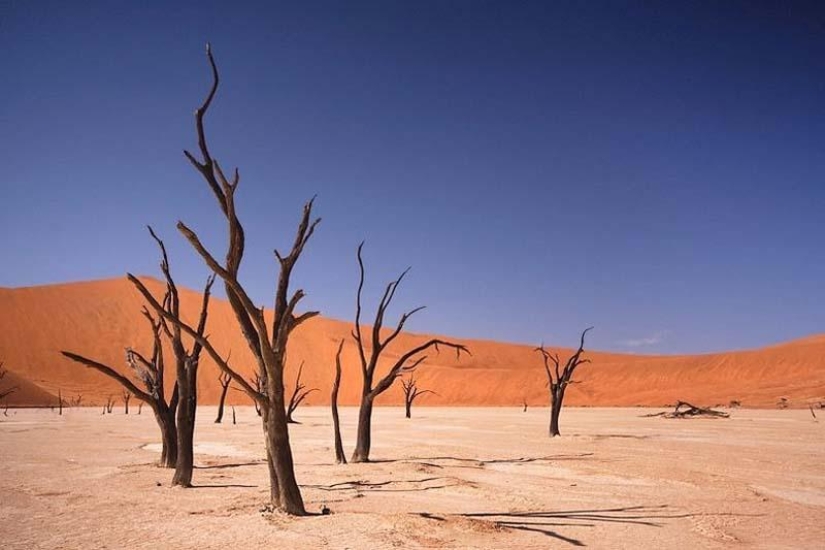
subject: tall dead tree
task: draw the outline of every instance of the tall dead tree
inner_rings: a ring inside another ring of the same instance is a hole
[[[1,400],[19,390],[19,386],[14,386],[1,390],[0,391],[0,400]],[[4,378],[9,371],[4,367],[4,362],[0,361],[0,381]]]
[[[221,423],[224,414],[225,402],[228,391],[231,381],[231,377],[225,373],[221,372],[218,378],[218,380],[222,388],[219,403],[217,415],[215,423]]]
[[[398,278],[388,284],[378,306],[369,342],[365,341],[361,325],[362,295],[365,278],[365,271],[362,256],[363,241],[357,249],[357,256],[360,272],[359,284],[357,293],[355,327],[352,335],[358,347],[363,382],[359,413],[356,443],[356,447],[351,458],[351,462],[368,462],[371,444],[371,421],[373,408],[376,397],[389,389],[398,377],[413,370],[427,358],[423,353],[431,348],[438,352],[441,345],[455,350],[458,358],[462,352],[469,354],[468,349],[463,345],[439,339],[431,339],[399,355],[398,359],[391,365],[387,373],[375,383],[375,376],[380,357],[385,350],[398,336],[409,318],[425,307],[422,306],[402,314],[395,328],[385,338],[381,335],[385,315],[399,285],[409,269],[405,270]]]
[[[335,376],[331,392],[331,409],[334,431],[334,442],[336,463],[343,464],[347,463],[343,447],[340,429],[340,423],[338,409],[338,398],[341,376],[341,355],[344,343],[344,340],[342,339],[337,350],[335,360]]]
[[[318,313],[310,311],[296,316],[295,309],[305,293],[300,289],[290,294],[289,287],[292,271],[320,219],[312,219],[313,199],[305,205],[290,253],[283,255],[276,250],[275,254],[280,266],[271,327],[267,326],[263,308],[256,306],[239,281],[238,274],[245,247],[244,231],[236,213],[235,194],[240,178],[237,168],[229,181],[208,149],[204,127],[204,118],[218,88],[219,75],[211,50],[207,45],[207,57],[211,68],[213,82],[207,97],[195,113],[195,119],[201,160],[185,150],[186,157],[201,175],[214,195],[227,222],[229,241],[227,253],[223,264],[202,244],[197,234],[180,221],[176,226],[214,273],[223,280],[228,300],[249,348],[257,362],[258,370],[266,389],[265,395],[252,386],[245,378],[235,371],[202,334],[165,310],[137,279],[130,275],[131,279],[158,312],[196,340],[223,371],[231,376],[236,385],[261,405],[270,480],[270,500],[273,508],[294,515],[305,515],[306,511],[296,478],[286,416],[283,375],[289,337],[300,324]]]
[[[149,359],[131,348],[126,348],[126,361],[132,373],[140,382],[144,389],[140,389],[134,382],[110,366],[68,351],[61,351],[62,355],[80,364],[98,371],[119,383],[140,401],[148,404],[152,409],[161,434],[162,448],[160,463],[161,467],[174,468],[177,460],[177,435],[175,425],[175,413],[178,402],[178,388],[176,383],[167,401],[164,383],[165,364],[161,336],[161,321],[157,320],[144,308],[143,313],[151,327],[153,338],[153,349]],[[112,406],[111,395],[103,406],[103,414],[107,413],[107,408]]]
[[[576,352],[569,358],[562,370],[559,357],[557,353],[552,354],[545,349],[543,345],[535,349],[542,354],[545,369],[548,380],[547,385],[550,394],[551,414],[549,429],[550,437],[560,436],[559,418],[566,389],[573,382],[572,377],[576,368],[582,364],[591,362],[590,360],[581,358],[584,348],[585,334],[594,327],[589,327],[583,331],[580,341],[580,345]],[[554,363],[554,368],[551,372],[550,362]]]
[[[127,416],[129,413],[129,402],[132,396],[132,394],[127,390],[122,391],[122,395],[124,402],[124,412]]]
[[[422,390],[418,388],[417,383],[414,377],[412,373],[409,379],[402,379],[402,384],[405,400],[405,414],[406,418],[411,418],[411,408],[415,399],[423,394],[430,393],[434,394],[435,392],[428,390]]]
[[[191,349],[187,349],[179,322],[167,322],[167,320],[177,321],[181,320],[179,292],[171,274],[167,252],[164,243],[155,233],[152,228],[148,227],[149,233],[159,247],[161,254],[161,262],[160,266],[166,281],[165,303],[161,304],[154,298],[149,302],[159,316],[165,333],[171,344],[175,360],[176,383],[179,391],[179,404],[176,413],[176,422],[178,453],[175,472],[173,476],[172,485],[187,487],[191,486],[194,466],[193,442],[197,407],[197,376],[200,357],[203,347],[198,339],[194,339]],[[195,334],[203,339],[208,317],[208,307],[215,275],[209,276],[203,292],[200,313]],[[148,292],[145,286],[130,275],[129,277],[141,293]],[[155,306],[160,304],[160,310]]]
[[[301,383],[301,377],[303,365],[303,361],[299,367],[298,373],[296,379],[294,388],[287,407],[287,423],[298,423],[293,418],[293,414],[300,404],[308,395],[314,391],[318,391],[318,388],[312,388],[307,390],[305,385]]]

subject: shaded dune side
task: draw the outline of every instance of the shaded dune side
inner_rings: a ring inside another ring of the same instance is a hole
[[[108,364],[126,373],[124,347],[131,346],[149,355],[152,340],[146,320],[139,314],[144,302],[125,278],[17,289],[0,289],[0,357],[11,371],[40,388],[49,405],[60,389],[65,397],[83,394],[85,404],[97,404],[109,396],[120,397],[121,388],[104,376],[61,357],[59,350],[70,350]],[[808,401],[825,400],[825,336],[816,336],[758,350],[691,356],[644,356],[598,352],[588,353],[594,363],[581,366],[577,372],[580,383],[569,388],[568,404],[594,406],[661,406],[681,399],[703,404],[726,404],[733,399],[754,407],[775,406],[779,397],[787,397],[792,406],[805,406]],[[416,374],[420,386],[438,392],[419,398],[420,405],[520,405],[525,400],[533,407],[547,404],[546,379],[539,356],[528,346],[477,340],[462,340],[474,355],[457,360],[454,353],[447,349],[432,355]],[[299,364],[304,360],[303,379],[308,388],[319,387],[305,402],[314,405],[328,404],[334,368],[334,356],[339,340],[345,339],[340,404],[357,404],[361,389],[357,350],[350,337],[351,323],[318,317],[297,328],[290,343],[286,382],[290,390]],[[213,344],[225,356],[231,352],[231,365],[251,377],[254,362],[227,302],[213,298],[207,332]],[[199,396],[203,404],[216,404],[220,391],[217,366],[203,353],[199,381]],[[405,333],[396,340],[381,365],[385,368],[402,352],[429,336]],[[198,292],[181,289],[183,318],[195,322],[201,298]],[[394,387],[378,400],[380,404],[402,404],[401,387]],[[250,404],[249,398],[237,391],[231,391],[229,403]],[[145,278],[149,289],[161,297],[164,288],[158,280]],[[569,348],[555,348],[564,357],[571,352]],[[167,372],[171,385],[173,367],[168,363]]]

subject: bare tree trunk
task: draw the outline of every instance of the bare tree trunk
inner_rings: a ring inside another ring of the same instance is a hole
[[[138,415],[141,415],[143,402],[141,400],[138,405]]]
[[[220,397],[218,411],[215,423],[221,423],[224,414],[225,402],[231,380],[231,377],[222,373],[222,374],[219,378],[222,388],[221,396]]]
[[[59,411],[59,415],[63,416],[62,415],[63,407],[63,401],[62,394],[61,390],[59,390],[58,401]]]
[[[125,410],[125,414],[128,415],[129,413],[129,404],[131,397],[131,393],[127,392],[129,391],[125,391],[124,390],[123,395]]]
[[[338,408],[338,395],[341,377],[341,365],[340,358],[344,342],[342,339],[336,354],[336,372],[331,394],[331,408],[334,431],[335,459],[337,464],[346,464],[347,462],[343,448],[340,427]]]
[[[361,405],[359,411],[359,415],[356,440],[356,446],[351,459],[352,463],[369,462],[369,456],[371,444],[371,419],[374,400],[369,394],[362,395]]]
[[[549,436],[551,437],[560,436],[559,425],[559,418],[561,410],[562,400],[563,399],[561,395],[557,395],[558,391],[551,391],[551,415],[549,429]]]
[[[197,364],[187,360],[186,365],[181,367],[185,372],[178,372],[178,383],[180,399],[177,410],[177,459],[172,484],[185,487],[191,487],[194,464],[193,441],[195,425],[197,404],[197,389],[196,385],[197,373]]]
[[[176,468],[178,447],[174,416],[173,411],[161,410],[153,408],[156,420],[161,432],[162,442],[162,449],[161,453],[160,466],[166,468]]]
[[[232,419],[233,425],[236,425],[236,414],[234,406],[232,406]]]
[[[294,465],[289,436],[282,377],[268,377],[269,402],[268,413],[266,420],[268,444],[272,463],[271,472],[274,472],[277,478],[278,496],[281,510],[291,515],[306,515],[303,501],[294,472]],[[283,372],[283,358],[276,359],[281,363],[281,372]]]
[[[412,402],[409,400],[405,400],[405,417],[409,419],[411,418],[411,408]]]

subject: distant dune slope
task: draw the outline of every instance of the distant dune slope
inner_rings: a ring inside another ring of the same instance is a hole
[[[149,354],[152,341],[147,322],[140,314],[143,303],[126,278],[15,289],[0,289],[0,358],[27,389],[18,398],[26,397],[28,403],[52,404],[59,390],[66,396],[84,395],[84,403],[99,403],[111,395],[119,399],[121,388],[98,373],[64,359],[58,352],[65,348],[126,371],[124,348],[130,346]],[[569,404],[585,406],[661,406],[681,399],[703,404],[726,404],[735,399],[749,407],[773,407],[781,396],[787,398],[792,406],[807,406],[808,402],[825,400],[825,334],[756,350],[691,356],[643,356],[596,352],[588,354],[593,361],[577,370],[579,382],[568,391]],[[416,375],[421,387],[438,392],[421,397],[418,403],[437,405],[520,405],[525,400],[534,407],[547,404],[543,365],[530,346],[475,340],[461,340],[471,348],[472,356],[459,359],[446,350],[429,358]],[[356,349],[349,336],[351,323],[321,317],[310,320],[295,332],[290,345],[286,382],[291,387],[300,362],[304,360],[303,378],[308,388],[320,388],[306,400],[313,405],[328,403],[337,343],[345,338],[340,402],[344,405],[357,404],[360,387],[360,375]],[[231,353],[231,364],[251,376],[253,361],[227,302],[213,298],[207,332],[215,346],[225,354]],[[202,403],[215,403],[219,397],[218,370],[204,352],[199,381],[199,392]],[[182,293],[184,318],[194,322],[199,305],[199,294],[185,289]],[[424,339],[426,335],[401,334],[387,356]],[[401,389],[395,386],[379,401],[382,405],[402,403]],[[231,403],[248,404],[248,397],[234,390],[229,397]],[[162,285],[157,280],[146,279],[149,289],[162,296]],[[567,348],[557,348],[563,356],[571,351]]]

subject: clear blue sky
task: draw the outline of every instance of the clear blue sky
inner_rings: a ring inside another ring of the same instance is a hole
[[[157,252],[143,226],[151,223],[168,243],[178,281],[199,288],[208,270],[173,227],[179,218],[195,228],[219,256],[225,251],[225,226],[212,195],[181,154],[196,145],[192,114],[210,85],[203,43],[211,41],[224,80],[206,123],[213,153],[225,167],[240,166],[238,209],[250,239],[241,278],[258,302],[270,304],[276,268],[271,249],[290,245],[302,202],[316,193],[321,224],[293,279],[309,293],[305,303],[331,317],[352,319],[357,278],[356,245],[364,238],[371,299],[403,268],[413,266],[393,311],[428,304],[409,326],[412,330],[531,343],[574,344],[581,329],[594,324],[593,348],[648,353],[700,352],[757,346],[825,331],[825,4],[814,2],[492,2],[474,1],[237,3],[223,2],[0,2],[0,286],[12,287],[121,276],[127,271],[157,275]]]

